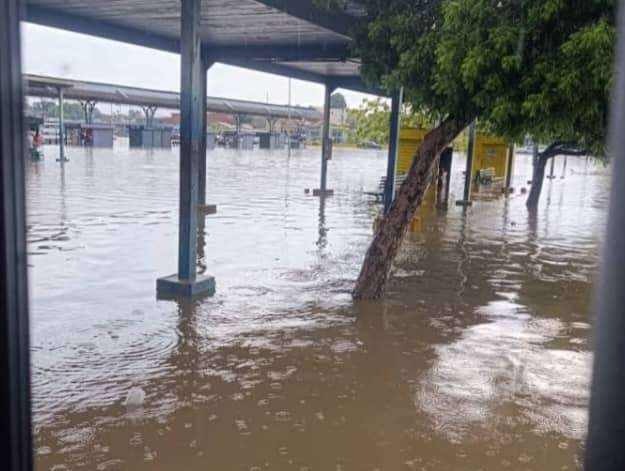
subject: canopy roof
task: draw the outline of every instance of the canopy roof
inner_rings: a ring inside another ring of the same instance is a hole
[[[142,106],[154,106],[171,109],[180,109],[180,94],[176,92],[156,90],[110,84],[63,79],[27,74],[25,78],[25,95],[55,98],[58,94],[58,87],[63,88],[65,98],[86,101],[86,100]],[[207,111],[263,116],[271,118],[289,118],[316,121],[321,120],[321,113],[312,107],[288,106],[257,102],[222,98],[208,96],[207,101]]]
[[[323,83],[330,83],[340,87],[363,91],[378,92],[367,88],[360,80],[360,64],[350,51],[351,31],[357,20],[365,14],[364,7],[356,1],[345,0],[342,6],[329,11],[318,7],[315,0],[202,0],[200,33],[204,54],[211,60]],[[180,0],[27,0],[26,21],[172,52],[179,52],[180,26]]]

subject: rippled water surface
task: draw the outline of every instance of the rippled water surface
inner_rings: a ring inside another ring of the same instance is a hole
[[[529,157],[517,158],[514,193],[509,199],[480,194],[467,212],[453,206],[432,216],[423,231],[407,236],[384,302],[352,304],[349,294],[368,244],[378,206],[368,192],[374,192],[385,169],[385,152],[337,150],[329,166],[329,184],[336,194],[324,202],[303,192],[319,184],[319,150],[284,153],[216,151],[208,155],[208,201],[218,205],[218,214],[206,217],[199,267],[217,278],[217,295],[195,302],[156,301],[155,280],[176,270],[178,166],[177,150],[130,150],[123,141],[112,150],[68,149],[70,161],[61,169],[54,147],[47,147],[45,161],[28,163],[28,239],[32,305],[35,448],[37,470],[468,470],[581,470],[591,356],[589,302],[604,229],[609,181],[607,169],[582,159],[569,159],[566,179],[560,179],[562,160],[556,162],[557,179],[546,182],[538,215],[529,215],[519,191],[530,175]],[[454,159],[452,198],[461,196],[463,155]]]

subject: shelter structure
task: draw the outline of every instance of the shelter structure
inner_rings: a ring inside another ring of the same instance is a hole
[[[113,126],[106,124],[82,124],[81,128],[83,135],[83,145],[91,147],[113,147],[114,135],[114,130]]]
[[[56,88],[60,82],[65,86],[64,98],[79,101],[83,110],[86,123],[93,123],[93,110],[98,102],[140,106],[146,118],[146,123],[153,123],[155,112],[160,108],[176,110],[180,108],[180,96],[178,92],[142,88],[106,83],[84,81],[29,74],[24,74],[25,94],[29,96],[56,98],[58,94]],[[312,107],[292,106],[207,96],[206,101],[206,110],[236,115],[244,115],[261,116],[274,123],[279,119],[286,119],[290,115],[293,120],[321,120],[321,113]]]
[[[177,293],[191,294],[214,290],[214,279],[197,276],[195,268],[195,233],[200,192],[201,162],[205,156],[204,141],[202,104],[206,83],[201,71],[212,60],[206,51],[227,47],[232,61],[243,60],[261,68],[315,78],[328,87],[346,86],[354,78],[347,73],[335,54],[319,64],[319,56],[348,46],[348,33],[339,31],[361,12],[358,6],[347,0],[343,14],[327,15],[317,11],[312,0],[219,1],[175,0],[102,2],[95,0],[5,0],[0,3],[0,270],[0,348],[0,409],[4,420],[0,421],[0,462],[8,471],[32,471],[33,465],[32,414],[30,380],[30,343],[25,204],[23,89],[21,70],[20,20],[24,18],[23,2],[30,8],[27,19],[44,24],[181,53],[182,109],[179,264],[178,273],[159,286]],[[621,286],[625,275],[625,248],[622,239],[625,223],[622,207],[625,203],[625,186],[620,184],[625,177],[625,138],[621,130],[625,124],[625,9],[621,9],[618,20],[618,39],[610,136],[614,157],[609,216],[603,263],[594,310],[597,314],[594,359],[585,467],[594,471],[624,469],[625,463],[622,410],[625,404],[625,297]],[[269,54],[269,61],[257,60]],[[351,62],[345,68],[354,73]]]
[[[217,62],[319,83],[325,86],[320,187],[314,194],[324,197],[332,192],[327,187],[328,162],[331,156],[330,127],[330,96],[335,89],[342,88],[371,93],[381,93],[366,86],[360,78],[360,63],[350,50],[352,26],[365,14],[364,6],[355,1],[340,2],[330,11],[321,7],[313,0],[159,0],[147,3],[135,0],[123,0],[113,3],[94,0],[26,0],[26,20],[33,23],[181,54],[181,90],[178,105],[181,111],[178,271],[174,274],[157,280],[157,295],[189,296],[212,293],[215,288],[214,278],[196,273],[198,215],[206,204],[205,192],[206,172],[206,101],[206,71]],[[129,103],[130,97],[127,93],[116,101]],[[124,93],[112,90],[110,100]],[[292,108],[285,107],[290,116],[297,118]],[[399,112],[392,118],[397,124]]]
[[[129,133],[129,147],[136,147],[159,148],[166,148],[171,147],[172,133],[172,127],[148,127],[141,125],[132,125],[128,127]]]

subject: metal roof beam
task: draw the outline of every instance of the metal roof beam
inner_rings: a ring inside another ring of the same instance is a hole
[[[326,83],[327,77],[315,73],[293,68],[279,64],[268,62],[249,60],[222,60],[221,63],[253,70],[284,76],[300,80],[324,84]]]
[[[340,88],[383,97],[391,97],[391,94],[381,88],[369,86],[358,76],[348,76],[344,77],[338,76],[328,77],[327,82],[331,84],[335,88]]]
[[[293,78],[328,85],[334,88],[341,88],[359,92],[369,94],[385,97],[390,97],[389,93],[380,88],[367,85],[360,76],[326,76],[278,64],[267,62],[248,60],[224,60],[220,62],[225,64]]]
[[[26,9],[25,21],[41,25],[132,44],[179,54],[180,50],[178,39],[135,28],[121,26],[104,21],[91,19],[30,4]],[[206,43],[202,43],[203,50],[207,51],[205,57],[216,61],[225,62],[231,60],[249,60],[283,62],[316,62],[328,60],[346,60],[352,57],[348,42],[341,44],[336,44],[257,46],[242,45],[236,46],[215,46]],[[308,0],[268,0],[262,2],[296,17],[306,19],[324,27],[332,26],[332,30],[344,28],[355,19],[345,14],[330,14],[316,7]],[[320,81],[317,77],[303,80]],[[332,24],[323,20],[326,15]],[[340,20],[346,16],[348,20]]]
[[[252,60],[285,62],[303,62],[308,61],[315,62],[319,61],[336,60],[344,61],[352,57],[348,44],[347,44],[286,46],[213,46],[209,44],[204,44],[205,58],[215,61],[238,60]]]
[[[350,39],[350,34],[358,19],[340,10],[334,9],[329,11],[319,7],[315,4],[314,0],[255,0],[256,2],[288,14],[289,15],[300,19],[324,28],[328,30],[344,36]]]
[[[25,21],[41,25],[104,38],[108,39],[166,51],[176,53],[180,53],[179,41],[173,38],[155,34],[137,29],[111,24],[104,21],[98,21],[71,14],[61,13],[39,6],[30,5],[26,8]]]

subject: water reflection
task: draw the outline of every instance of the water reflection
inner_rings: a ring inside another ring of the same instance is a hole
[[[131,151],[121,146],[114,151],[74,149],[63,171],[52,158],[30,165],[28,178],[29,246],[33,300],[33,378],[37,469],[134,469],[348,470],[577,469],[582,445],[590,361],[588,303],[604,222],[608,180],[606,171],[582,160],[568,162],[569,176],[546,184],[541,209],[528,214],[522,196],[474,195],[474,207],[436,212],[423,232],[409,235],[401,251],[385,301],[353,305],[348,295],[369,241],[377,205],[362,192],[375,190],[385,169],[385,153],[336,150],[329,178],[336,195],[319,199],[303,193],[318,176],[318,150],[292,154],[217,151],[208,155],[208,200],[219,205],[219,214],[200,219],[198,230],[198,268],[217,276],[217,296],[197,301],[155,301],[153,280],[176,269],[178,159],[174,150]],[[529,161],[516,162],[518,187],[530,176]],[[462,175],[455,172],[452,181],[452,201],[461,194]],[[453,168],[465,168],[461,156]]]
[[[326,227],[325,214],[326,196],[322,194],[319,198],[319,220],[318,231],[319,237],[317,240],[316,244],[320,251],[321,252],[327,245],[327,234],[328,230]]]
[[[206,219],[204,215],[199,215],[197,225],[197,270],[200,275],[206,273],[207,267],[206,253],[205,252],[207,232],[206,229]]]

